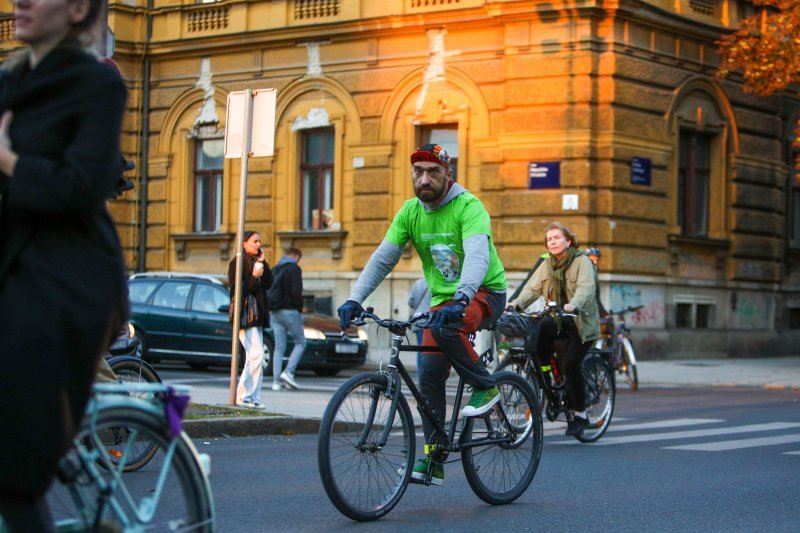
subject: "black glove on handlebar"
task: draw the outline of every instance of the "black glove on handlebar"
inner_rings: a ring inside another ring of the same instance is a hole
[[[338,308],[337,312],[340,322],[340,326],[343,331],[349,328],[354,318],[355,318],[365,311],[363,307],[357,302],[353,300],[348,300]]]
[[[430,318],[430,327],[438,329],[447,324],[458,321],[464,317],[464,312],[467,306],[466,302],[460,301],[454,301],[449,304],[433,312]]]

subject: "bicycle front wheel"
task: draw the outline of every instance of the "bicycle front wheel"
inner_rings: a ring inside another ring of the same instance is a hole
[[[607,430],[613,415],[615,400],[615,385],[612,372],[609,366],[599,354],[591,354],[584,359],[582,367],[585,383],[586,412],[589,418],[589,425],[580,433],[574,437],[581,442],[596,442]]]
[[[492,505],[511,503],[523,494],[535,476],[541,456],[543,441],[543,429],[541,412],[533,391],[527,381],[515,373],[504,371],[494,374],[501,398],[491,411],[482,416],[467,419],[462,436],[462,456],[464,473],[472,489],[479,498]],[[487,444],[474,445],[485,439]]]
[[[638,374],[635,355],[632,343],[629,338],[623,338],[622,343],[622,364],[625,375],[631,390],[634,391],[638,390]]]
[[[539,405],[543,407],[544,395],[540,383],[533,371],[532,364],[529,363],[528,358],[533,356],[525,353],[519,354],[512,352],[497,368],[496,373],[502,371],[509,371],[517,374],[527,381],[534,391],[536,399]]]
[[[59,483],[55,483],[46,496],[58,525],[70,530],[91,531],[102,524],[101,530],[116,531],[186,531],[213,532],[213,504],[208,480],[199,461],[198,455],[191,441],[183,434],[173,439],[169,436],[163,419],[151,413],[126,407],[115,407],[99,411],[93,425],[85,421],[74,442],[74,446],[60,463]],[[147,466],[135,473],[123,474],[130,451],[139,438],[157,443],[160,453],[156,454]],[[102,440],[102,435],[124,428],[124,438],[114,446],[114,462],[103,458],[108,451]],[[96,462],[105,460],[104,469],[98,468]],[[88,440],[96,444],[91,448],[84,446]]]
[[[321,421],[318,445],[318,464],[323,486],[330,500],[341,513],[357,521],[376,520],[388,513],[401,499],[409,482],[415,451],[415,437],[412,415],[405,397],[400,395],[387,440],[383,446],[379,442],[389,421],[392,401],[386,394],[389,380],[387,375],[367,373],[355,376],[342,385],[331,398]]]

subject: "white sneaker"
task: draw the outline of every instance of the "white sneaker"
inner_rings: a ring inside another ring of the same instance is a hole
[[[275,391],[281,391],[282,389],[281,385],[278,383],[274,383],[272,386],[272,390]]]
[[[293,376],[284,371],[280,375],[280,380],[289,387],[293,389],[299,389],[299,386],[295,380]]]

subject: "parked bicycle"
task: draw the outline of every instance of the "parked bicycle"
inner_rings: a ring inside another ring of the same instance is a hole
[[[137,390],[130,385],[149,384],[161,384],[162,380],[153,367],[138,357],[122,355],[113,357],[107,359],[109,366],[116,376],[119,383],[125,385],[125,390],[129,396],[145,399],[154,397],[154,392],[145,390]],[[135,471],[145,466],[158,450],[158,441],[151,439],[147,439],[145,435],[140,435],[132,445],[124,467],[125,472]],[[103,468],[110,460],[113,464],[121,454],[119,446],[129,440],[130,429],[124,426],[110,428],[102,434],[103,443],[106,448],[106,453],[103,457],[98,459],[97,463]],[[91,446],[91,439],[87,436],[84,443]]]
[[[552,422],[559,420],[569,423],[571,415],[567,394],[565,377],[559,367],[557,353],[543,354],[542,360],[535,354],[536,338],[528,338],[524,347],[510,346],[504,359],[499,365],[497,371],[511,371],[523,377],[534,389],[536,394],[542,401],[547,419]],[[574,437],[581,442],[595,442],[607,431],[613,415],[616,391],[613,373],[610,363],[611,352],[591,348],[585,357],[582,366],[585,384],[586,411],[590,424]],[[528,321],[537,321],[546,314],[557,315],[563,317],[576,316],[565,312],[553,302],[548,302],[542,312],[528,315],[523,313],[510,313],[512,320],[498,320],[498,327],[503,334],[514,337],[520,337],[536,330],[536,324]]]
[[[381,319],[369,307],[353,324],[360,326],[372,322],[392,333],[391,351],[386,369],[356,375],[341,386],[331,398],[321,422],[318,447],[318,462],[323,486],[332,503],[346,516],[359,521],[375,520],[387,514],[401,499],[410,481],[415,456],[416,440],[413,417],[401,385],[403,381],[418,404],[421,416],[429,420],[435,429],[424,448],[429,466],[424,484],[430,486],[434,465],[446,464],[451,453],[460,453],[463,469],[469,485],[478,497],[490,504],[508,504],[522,495],[534,478],[541,455],[543,439],[541,413],[532,389],[520,376],[510,372],[495,373],[501,399],[486,415],[470,418],[459,418],[464,382],[459,378],[449,429],[438,420],[400,360],[400,352],[435,352],[439,348],[409,345],[406,330],[417,321],[422,327],[428,314],[416,315],[408,321]]]
[[[620,311],[608,311],[610,317],[617,315],[616,322],[611,317],[601,322],[601,332],[603,336],[594,346],[599,349],[611,351],[611,365],[617,373],[624,375],[632,391],[636,391],[639,385],[635,354],[629,331],[625,323],[624,317],[626,313],[638,311],[645,306],[640,305],[626,308]]]
[[[59,531],[111,531],[136,532],[144,530],[210,532],[214,530],[214,509],[208,475],[211,463],[206,455],[199,455],[188,435],[180,431],[178,411],[189,388],[156,384],[126,385],[103,384],[95,386],[95,393],[89,404],[85,419],[72,447],[59,464],[58,480],[49,491],[47,497]],[[161,453],[147,459],[147,466],[135,473],[124,474],[141,459],[139,451],[140,443],[156,442]],[[141,394],[137,397],[129,396],[129,391]]]

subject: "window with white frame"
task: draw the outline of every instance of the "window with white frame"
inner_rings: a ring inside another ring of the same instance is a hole
[[[450,157],[453,181],[458,182],[458,160],[459,156],[458,147],[458,124],[437,124],[435,125],[427,125],[419,127],[419,141],[418,146],[433,143],[442,146]]]
[[[301,230],[321,230],[329,228],[333,221],[334,165],[335,130],[331,127],[302,130],[302,156],[300,170],[302,179],[301,188]]]
[[[221,229],[223,198],[223,155],[224,139],[195,139],[195,153],[193,169],[193,183],[194,187],[193,196],[193,232],[217,232]]]

